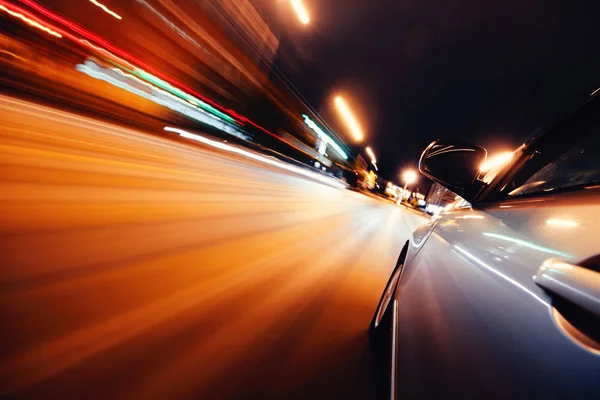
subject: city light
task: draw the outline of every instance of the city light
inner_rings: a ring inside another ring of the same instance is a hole
[[[374,153],[370,147],[368,147],[365,149],[367,153],[371,159],[371,161],[374,165],[377,161],[376,158],[374,154]]]
[[[485,162],[481,164],[480,168],[480,172],[484,173],[496,168],[500,167],[508,163],[513,157],[514,152],[504,152],[496,155],[487,159]]]
[[[100,8],[108,14],[112,16],[117,19],[121,20],[122,18],[122,17],[109,9],[104,5],[100,3],[95,0],[88,0],[95,5]]]
[[[403,180],[407,186],[417,181],[417,173],[413,170],[405,170],[403,174]]]
[[[302,116],[306,125],[314,131],[317,135],[322,140],[326,143],[332,146],[335,151],[344,159],[348,159],[347,155],[339,145],[328,135],[313,121],[306,115],[304,113]]]
[[[349,127],[354,139],[357,141],[362,141],[364,137],[362,130],[358,124],[349,108],[343,99],[339,96],[335,98],[335,102],[339,110],[346,122]]]
[[[310,21],[308,14],[308,13],[302,2],[302,0],[291,0],[291,4],[298,17],[303,24],[307,25]]]

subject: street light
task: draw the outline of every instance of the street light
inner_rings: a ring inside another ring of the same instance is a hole
[[[291,0],[291,4],[293,8],[301,22],[305,25],[309,23],[310,21],[307,11],[302,2],[302,0]]]
[[[403,174],[403,179],[407,185],[410,184],[414,183],[417,179],[417,173],[413,170],[405,170]]]
[[[403,190],[401,199],[399,201],[400,203],[404,195],[404,194],[407,190],[407,187],[417,181],[417,174],[414,170],[410,169],[409,170],[405,170],[402,177],[405,183]]]
[[[366,149],[365,149],[367,153],[371,159],[371,161],[374,165],[377,161],[376,158],[374,154],[374,153],[370,147],[366,147]]]
[[[353,136],[356,141],[362,141],[364,137],[362,130],[356,121],[352,113],[347,105],[343,99],[338,95],[335,99],[335,103],[346,122]]]
[[[514,152],[503,152],[489,158],[481,164],[480,168],[480,172],[484,173],[496,168],[504,165],[510,161],[513,157]]]

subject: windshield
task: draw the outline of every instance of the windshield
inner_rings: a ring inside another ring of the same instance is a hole
[[[521,156],[510,170],[500,179],[498,189],[499,198],[548,194],[560,191],[576,190],[589,187],[600,186],[600,97],[596,96],[570,117],[561,121],[533,139],[526,145]]]
[[[590,134],[586,138],[546,165],[534,174],[519,187],[510,192],[509,196],[538,193],[551,192],[559,189],[580,188],[580,187],[600,185],[600,135],[596,134]]]

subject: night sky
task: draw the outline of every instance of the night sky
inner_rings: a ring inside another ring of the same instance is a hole
[[[312,18],[309,28],[303,28],[293,20],[280,33],[283,54],[301,53],[303,63],[283,70],[314,107],[320,111],[342,136],[348,133],[331,112],[334,93],[345,93],[354,111],[358,112],[367,140],[378,156],[381,175],[393,180],[404,166],[415,165],[423,148],[435,138],[467,140],[487,147],[489,151],[514,149],[546,123],[575,107],[600,85],[600,1],[505,0],[501,1],[464,0],[444,1],[402,0],[303,0]],[[279,1],[279,18],[294,18],[293,14],[281,11],[287,2]]]

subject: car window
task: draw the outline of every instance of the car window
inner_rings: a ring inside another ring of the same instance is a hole
[[[591,186],[600,184],[600,134],[590,134],[584,139],[550,162],[534,174],[520,186],[509,193],[509,196],[514,196],[528,194],[551,192],[560,189],[578,188],[583,186]]]

